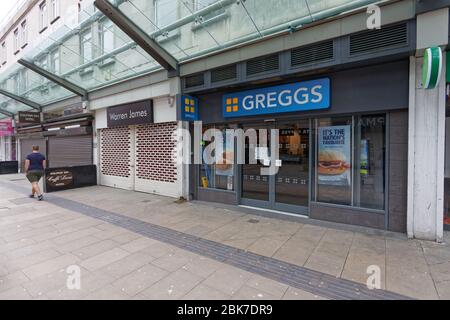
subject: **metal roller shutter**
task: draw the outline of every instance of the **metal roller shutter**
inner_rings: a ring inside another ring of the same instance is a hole
[[[91,165],[93,162],[93,141],[91,135],[84,135],[82,136],[54,137],[49,137],[48,152],[48,163],[50,168],[72,166]]]
[[[45,156],[47,157],[46,146],[46,141],[43,137],[42,139],[21,139],[20,146],[20,153],[21,157],[20,157],[22,172],[24,172],[24,166],[25,160],[28,154],[32,153],[32,148],[34,145],[38,145],[40,149],[39,152]]]

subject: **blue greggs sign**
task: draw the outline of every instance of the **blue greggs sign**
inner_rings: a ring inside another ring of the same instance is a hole
[[[330,107],[330,80],[326,78],[314,80],[288,84],[228,94],[223,96],[223,115],[225,118],[234,117],[240,117],[256,115],[271,114],[287,112],[304,111],[325,109]]]
[[[182,120],[187,121],[194,121],[198,120],[199,115],[198,108],[198,99],[194,97],[186,95],[182,95],[181,98],[181,116]]]

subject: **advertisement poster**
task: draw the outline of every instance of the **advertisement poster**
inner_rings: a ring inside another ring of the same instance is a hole
[[[9,120],[0,120],[0,137],[3,136],[9,136],[13,135],[13,129],[12,122],[9,118]]]
[[[345,125],[343,126],[339,126],[319,127],[318,138],[318,183],[324,185],[349,186],[351,177],[351,125]]]
[[[234,174],[233,166],[234,160],[234,149],[233,142],[234,136],[231,134],[224,134],[224,141],[223,154],[222,158],[223,162],[221,163],[216,163],[216,175],[225,176],[233,176]],[[218,158],[217,161],[219,160]]]

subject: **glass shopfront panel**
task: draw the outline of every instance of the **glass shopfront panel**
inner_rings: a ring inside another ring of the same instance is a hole
[[[223,159],[233,157],[234,164],[201,164],[200,169],[199,186],[205,188],[211,188],[240,192],[236,195],[241,204],[303,214],[307,213],[309,201],[381,211],[386,210],[386,198],[387,118],[386,114],[369,115],[322,118],[267,123],[242,126],[244,137],[244,163],[236,167],[236,155],[239,145],[236,141],[233,147],[229,147],[233,135],[232,131],[227,138],[227,126],[215,126],[223,136],[224,148]],[[279,130],[277,174],[271,175],[263,175],[261,170],[271,164],[272,141],[270,136],[273,129]],[[203,145],[204,152],[211,142],[206,140]],[[250,138],[249,130],[254,130],[253,139]],[[270,161],[265,163],[264,158]]]
[[[328,118],[316,120],[316,131],[315,135],[316,145],[316,201],[344,205],[352,205],[352,185],[353,181],[352,170],[353,148],[352,133],[352,117],[346,117],[344,118]]]
[[[270,128],[255,125],[251,127],[244,127],[243,130],[248,133],[253,132],[255,133],[245,137],[244,147],[245,149],[244,160],[244,164],[242,164],[241,185],[242,190],[241,194],[241,198],[264,201],[269,201],[269,182],[270,176],[264,175],[261,174],[261,170],[264,166],[263,159],[270,157]],[[251,141],[252,137],[256,141]],[[255,163],[251,163],[253,158]],[[255,131],[248,131],[253,129]]]
[[[315,179],[313,189],[314,193],[312,199],[318,202],[385,211],[386,195],[386,114],[379,115],[325,118],[315,120],[314,139],[315,143],[313,147],[314,161],[313,175]]]
[[[235,168],[233,135],[228,132],[226,126],[208,126],[203,128],[203,135],[208,129],[209,131],[208,136],[211,136],[211,140],[202,142],[202,151],[203,163],[200,167],[200,178],[199,185],[204,188],[210,188],[234,191],[234,172]],[[213,161],[210,159],[216,159],[216,152],[218,149],[212,147],[212,143],[215,140],[214,135],[222,135],[223,148],[221,150],[223,153],[221,161]]]
[[[275,181],[275,202],[280,203],[307,207],[309,203],[309,143],[310,145],[309,136],[309,120],[289,124],[284,124],[277,127],[279,130],[279,158],[281,162]]]
[[[357,118],[357,122],[355,128],[355,165],[355,189],[354,206],[382,210],[385,208],[385,162],[386,152],[385,148],[386,134],[386,119],[384,115],[376,115],[374,116],[365,116]]]

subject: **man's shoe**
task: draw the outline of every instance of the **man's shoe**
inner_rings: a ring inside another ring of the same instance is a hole
[[[34,198],[34,194],[30,194],[29,197],[30,198]]]
[[[38,201],[42,201],[43,199],[43,195],[39,195],[38,197]]]

